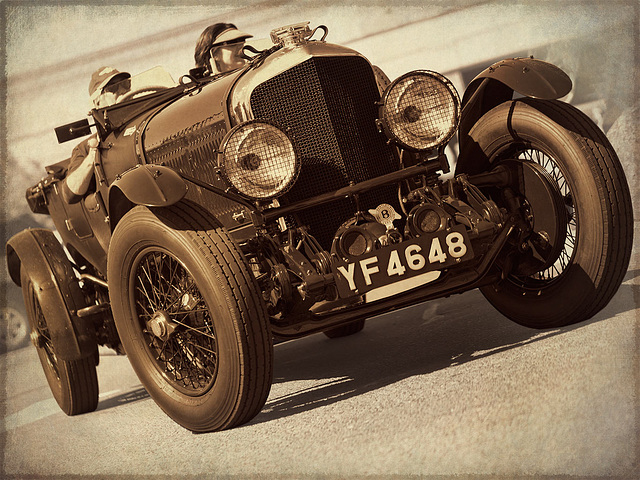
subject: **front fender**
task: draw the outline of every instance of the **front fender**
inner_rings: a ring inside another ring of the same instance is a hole
[[[572,87],[572,82],[569,76],[560,68],[550,63],[541,60],[528,57],[521,57],[517,58],[506,59],[493,64],[475,77],[470,83],[463,97],[463,108],[475,91],[477,85],[485,78],[500,82],[513,91],[525,96],[549,100],[560,98],[568,94]]]
[[[46,320],[57,357],[67,361],[78,360],[95,354],[97,347],[94,330],[90,322],[83,320],[76,316],[77,309],[85,306],[84,298],[70,262],[61,245],[50,229],[27,229],[11,237],[7,243],[7,263],[10,276],[16,284],[20,285],[20,269],[25,268],[32,282]]]
[[[493,64],[475,77],[468,86],[464,94],[462,102],[462,112],[459,130],[459,141],[460,151],[456,167],[456,174],[463,173],[478,173],[484,171],[489,166],[482,161],[472,158],[473,144],[468,135],[469,131],[484,114],[501,103],[512,99],[514,92],[524,96],[549,100],[561,98],[569,93],[572,87],[572,82],[570,78],[562,69],[548,62],[528,57],[522,57],[503,60]]]
[[[109,207],[111,207],[114,196],[114,190],[119,190],[132,204],[153,207],[163,207],[177,203],[186,195],[187,187],[184,181],[176,171],[168,167],[150,164],[140,164],[118,176],[109,188]]]

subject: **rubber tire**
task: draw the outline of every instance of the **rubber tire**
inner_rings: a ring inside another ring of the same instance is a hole
[[[554,282],[536,292],[522,288],[508,278],[498,284],[480,288],[489,302],[503,314],[519,324],[534,328],[550,328],[568,325],[589,319],[607,305],[620,286],[628,267],[633,241],[633,217],[630,193],[621,164],[605,135],[586,115],[570,105],[557,101],[546,101],[526,98],[503,103],[486,113],[469,132],[471,137],[493,164],[501,151],[510,144],[523,142],[555,159],[572,191],[574,208],[577,212],[578,228],[573,261]]]
[[[350,323],[324,331],[323,333],[329,338],[332,339],[344,337],[348,336],[353,335],[362,331],[365,325],[365,319],[361,319]]]
[[[48,383],[56,401],[64,413],[70,416],[81,414],[93,411],[97,408],[99,387],[97,377],[95,356],[90,356],[79,360],[69,361],[61,360],[54,355],[52,359],[58,371],[57,375],[50,362],[49,356],[44,348],[35,346]],[[31,331],[35,331],[38,325],[37,312],[41,310],[33,284],[25,268],[21,268],[21,281],[27,316],[29,320]],[[54,354],[56,346],[52,344]],[[46,323],[43,316],[42,321]]]
[[[108,274],[111,305],[120,338],[133,368],[150,395],[164,412],[180,425],[195,432],[216,431],[235,427],[247,422],[259,413],[267,399],[272,381],[273,369],[273,345],[265,306],[258,286],[241,252],[218,222],[203,209],[193,204],[182,202],[169,207],[151,210],[142,206],[135,207],[124,216],[115,228],[109,248]],[[145,247],[157,245],[168,251],[185,266],[195,282],[209,308],[213,305],[220,306],[211,314],[218,343],[218,371],[214,382],[208,391],[199,396],[188,395],[177,389],[168,381],[144,344],[144,338],[129,289],[131,272],[136,257]]]

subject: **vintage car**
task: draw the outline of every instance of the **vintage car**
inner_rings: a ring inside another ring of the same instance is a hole
[[[435,72],[417,69],[391,81],[357,51],[326,42],[327,27],[310,28],[307,22],[274,29],[269,49],[244,48],[247,65],[234,71],[212,76],[184,75],[176,85],[139,85],[120,104],[90,111],[94,126],[85,120],[56,129],[61,141],[88,135],[95,126],[100,140],[93,190],[78,203],[67,203],[60,194],[67,163],[47,167],[47,176],[26,193],[32,211],[50,215],[61,240],[48,229],[27,229],[12,237],[7,244],[8,268],[14,283],[21,285],[31,323],[32,336],[54,396],[65,413],[72,415],[95,410],[98,400],[98,344],[127,355],[142,384],[162,410],[183,427],[198,432],[226,429],[248,422],[262,410],[272,385],[273,342],[322,332],[333,339],[362,331],[366,318],[401,307],[478,288],[497,310],[517,323],[534,328],[555,328],[587,320],[603,308],[615,294],[627,270],[632,246],[633,223],[630,194],[619,160],[604,134],[579,110],[558,100],[572,89],[571,79],[556,66],[534,58],[509,58],[486,68],[468,86],[461,100],[450,80]],[[444,151],[457,133],[455,173]]]

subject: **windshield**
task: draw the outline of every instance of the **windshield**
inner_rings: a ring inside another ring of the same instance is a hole
[[[166,88],[177,86],[177,84],[166,70],[160,66],[156,66],[156,67],[135,75],[131,77],[131,91],[135,92],[136,91],[153,87],[168,87]]]

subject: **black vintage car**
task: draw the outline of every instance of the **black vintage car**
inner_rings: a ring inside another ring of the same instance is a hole
[[[195,432],[231,428],[251,420],[263,407],[272,383],[273,341],[323,332],[332,339],[361,331],[366,318],[401,307],[477,288],[504,316],[531,328],[558,327],[589,319],[607,304],[621,284],[631,255],[633,223],[630,194],[619,160],[604,134],[582,112],[558,100],[572,89],[570,78],[557,67],[535,58],[508,58],[487,68],[470,83],[461,101],[450,80],[429,70],[412,71],[391,82],[359,52],[326,42],[327,27],[309,28],[305,22],[272,31],[273,47],[260,51],[246,47],[247,65],[233,72],[201,78],[186,74],[176,86],[152,85],[135,89],[123,103],[91,112],[100,141],[94,190],[77,203],[66,203],[60,194],[67,163],[48,166],[47,176],[26,193],[33,212],[51,215],[62,242],[47,229],[26,229],[7,243],[8,266],[12,280],[22,287],[36,347],[55,398],[68,415],[95,410],[98,400],[98,344],[126,354],[148,393],[173,420]],[[89,122],[82,121],[57,129],[62,141],[91,133]],[[459,152],[454,175],[442,178],[451,168],[444,149],[457,134]]]

